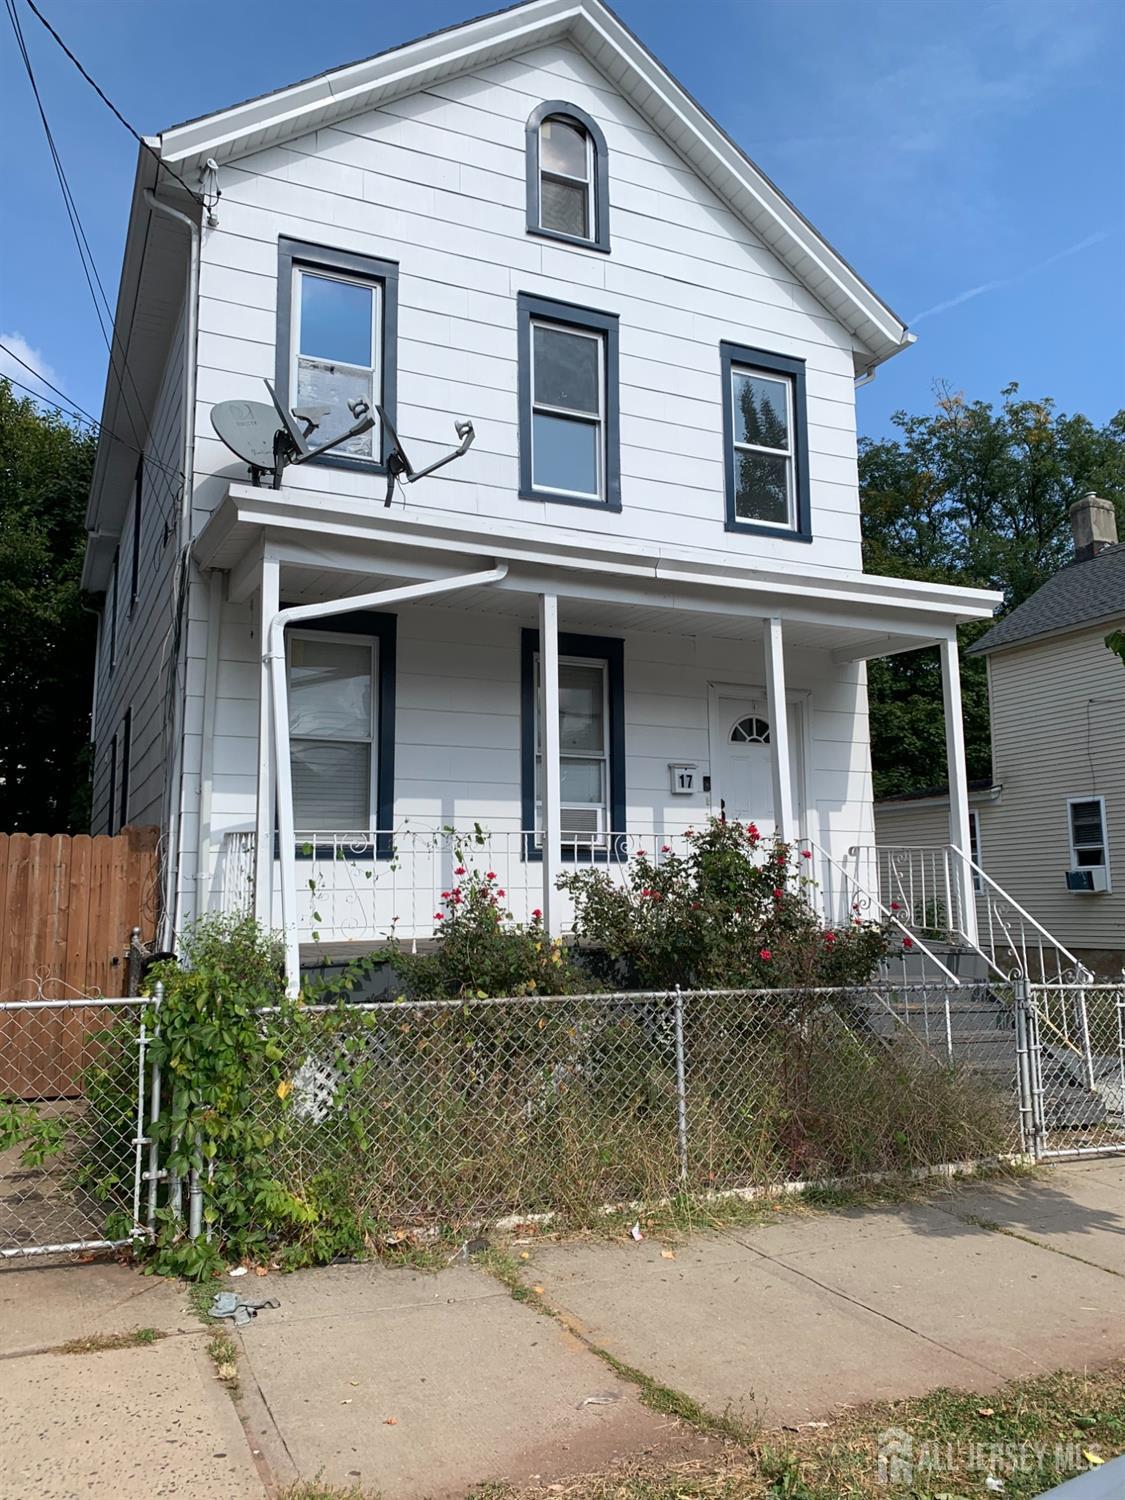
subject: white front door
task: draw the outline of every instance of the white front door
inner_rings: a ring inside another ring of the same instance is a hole
[[[721,695],[717,699],[717,730],[720,742],[712,751],[712,765],[718,772],[717,799],[713,797],[713,809],[733,820],[755,823],[764,837],[772,837],[775,831],[771,761],[771,726],[764,697]],[[790,704],[788,711],[791,773],[795,814],[799,827],[802,822],[802,778],[800,772],[801,714],[800,705]]]

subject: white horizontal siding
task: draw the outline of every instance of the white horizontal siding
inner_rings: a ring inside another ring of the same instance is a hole
[[[1120,660],[1106,649],[1103,639],[1112,627],[1108,625],[1072,632],[989,655],[994,780],[1004,789],[981,829],[989,873],[1068,947],[1125,949],[1125,675]],[[1105,796],[1113,892],[1102,896],[1066,892],[1064,876],[1070,862],[1067,798]],[[1125,626],[1125,607],[1117,625]]]
[[[494,833],[521,827],[520,623],[510,618],[447,608],[415,606],[398,612],[395,827],[481,824]],[[711,772],[707,684],[761,694],[764,672],[761,643],[623,632],[625,661],[626,803],[629,829],[672,832],[699,823],[708,810],[709,796],[675,797],[670,794],[668,762],[694,761],[701,778]],[[789,688],[806,696],[806,833],[826,841],[839,860],[854,843],[872,841],[865,685],[861,667],[836,667],[826,652],[788,651]],[[213,807],[216,840],[227,830],[254,827],[258,668],[248,609],[228,607],[224,613],[215,733]]]
[[[183,428],[184,323],[181,315],[170,343],[163,376],[147,433],[139,427],[136,436],[145,453],[141,503],[140,552],[137,603],[130,608],[135,494],[130,480],[131,497],[122,529],[118,567],[116,666],[110,670],[108,621],[103,616],[95,693],[95,740],[91,832],[106,832],[109,806],[109,756],[112,737],[118,735],[115,801],[118,824],[125,818],[134,825],[160,825],[168,748],[165,739],[165,714],[169,699],[168,652],[173,620],[173,572],[180,501]],[[128,808],[122,810],[120,796],[124,718],[132,708]]]
[[[851,348],[845,331],[578,53],[559,43],[455,81],[223,168],[220,227],[205,235],[200,304],[197,527],[205,521],[227,478],[244,472],[212,437],[208,410],[218,400],[262,397],[261,379],[274,371],[277,237],[287,235],[399,262],[398,426],[417,463],[451,445],[453,416],[471,414],[478,437],[468,456],[410,492],[410,505],[421,511],[485,516],[536,529],[649,541],[790,563],[811,571],[858,570],[860,557]],[[515,294],[521,290],[619,313],[622,514],[519,501]],[[814,542],[808,547],[779,538],[730,536],[724,530],[719,343],[723,338],[806,359]],[[527,236],[524,215],[524,124],[532,106],[551,96],[569,99],[600,121],[609,148],[612,254],[605,256]],[[382,494],[378,477],[308,466],[286,475],[293,487],[370,501]]]

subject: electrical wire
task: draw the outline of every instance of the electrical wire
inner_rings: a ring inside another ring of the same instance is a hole
[[[137,451],[143,452],[150,434],[143,420],[143,403],[115,326],[115,320],[56,144],[21,27],[15,0],[4,1],[45,134],[84,275],[110,361],[110,368],[118,383],[125,415],[134,438]],[[165,476],[158,469],[157,477],[164,480],[165,498],[170,504],[166,507],[156,495],[166,529],[170,524],[170,516],[181,501]],[[146,430],[144,438],[138,430],[124,385],[126,375],[132,387]],[[102,312],[103,305],[109,321],[109,330]]]
[[[27,0],[28,7],[106,106],[133,137],[156,161],[158,170],[162,170],[174,179],[203,208],[209,208],[206,199],[197,191],[192,189],[162,158],[113,103],[32,0]]]

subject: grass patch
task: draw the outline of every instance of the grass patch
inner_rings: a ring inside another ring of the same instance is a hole
[[[1092,1373],[1063,1372],[1012,1382],[989,1394],[941,1389],[923,1398],[864,1406],[827,1425],[761,1435],[755,1442],[734,1444],[707,1459],[667,1466],[641,1461],[552,1485],[551,1494],[574,1500],[751,1500],[886,1500],[899,1494],[905,1500],[953,1500],[988,1493],[985,1482],[989,1475],[1003,1482],[1005,1500],[1029,1500],[1089,1466],[1088,1453],[1106,1460],[1125,1452],[1125,1362]],[[878,1470],[880,1435],[890,1428],[902,1429],[911,1439],[916,1466],[911,1479],[890,1485]],[[517,1500],[543,1491],[492,1487],[488,1500]],[[943,1466],[924,1466],[926,1456]]]
[[[280,1492],[279,1500],[380,1500],[380,1492],[353,1487],[341,1488],[323,1484],[317,1481],[299,1483]]]
[[[208,1335],[207,1352],[214,1365],[217,1377],[227,1388],[232,1397],[237,1397],[239,1393],[238,1358],[238,1348],[233,1336],[225,1327],[214,1326]]]
[[[159,1330],[147,1327],[136,1330],[91,1335],[71,1340],[59,1346],[55,1352],[67,1354],[89,1354],[135,1347],[149,1346],[169,1335]]]

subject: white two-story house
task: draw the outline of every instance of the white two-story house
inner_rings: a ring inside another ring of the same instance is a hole
[[[615,868],[639,845],[657,854],[711,812],[742,818],[815,850],[826,901],[851,894],[832,874],[873,837],[865,661],[937,642],[945,678],[952,844],[969,849],[955,626],[992,615],[998,595],[862,573],[856,454],[855,388],[913,340],[902,322],[600,0],[533,0],[165,131],[140,150],[89,520],[85,586],[105,596],[96,687],[94,829],[153,822],[163,828],[165,938],[198,912],[244,904],[286,935],[291,967],[321,946],[430,935],[458,859],[493,870],[517,919],[539,909],[553,932],[568,924],[557,876],[576,861]],[[269,378],[285,411],[323,406],[316,444],[350,429],[354,400],[381,407],[387,419],[318,459],[284,468],[277,488],[218,439],[211,412],[221,402],[269,402]],[[470,418],[476,438],[460,458],[384,500],[395,434],[417,470],[456,447],[458,418]]]

